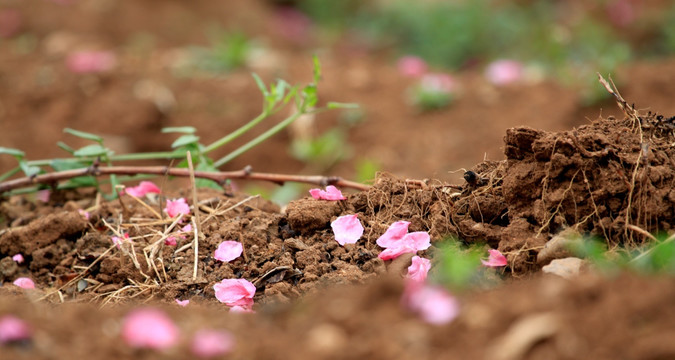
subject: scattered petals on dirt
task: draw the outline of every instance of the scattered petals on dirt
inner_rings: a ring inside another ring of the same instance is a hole
[[[145,348],[161,350],[170,348],[178,342],[179,336],[179,330],[170,317],[158,309],[148,308],[134,310],[125,317],[122,328],[122,337],[129,346],[140,348]]]
[[[83,74],[90,73],[96,73],[109,71],[115,67],[117,63],[117,59],[114,53],[107,51],[79,51],[70,54],[66,60],[67,67],[71,72]]]
[[[186,307],[190,302],[190,300],[183,300],[175,299],[176,303],[180,306],[182,307]]]
[[[183,232],[191,232],[192,230],[192,225],[190,224],[188,224],[184,226],[181,228],[182,233]]]
[[[132,187],[128,187],[124,189],[127,194],[140,198],[144,196],[149,193],[155,193],[159,194],[161,192],[159,187],[151,181],[141,181],[138,186]]]
[[[242,243],[234,241],[222,241],[219,245],[214,254],[214,258],[221,261],[225,262],[229,262],[233,260],[242,255],[243,251],[243,247]]]
[[[189,214],[190,210],[189,206],[184,198],[180,198],[172,200],[167,199],[167,203],[164,210],[168,215],[169,217],[173,218],[181,214]]]
[[[354,214],[352,215],[346,215],[339,217],[331,223],[331,227],[334,233],[336,241],[343,246],[346,244],[355,244],[361,237],[363,235],[364,229],[358,218],[358,214]]]
[[[421,58],[416,56],[409,55],[400,58],[397,63],[397,67],[400,74],[407,77],[420,77],[426,73],[428,69],[427,63]]]
[[[437,325],[441,325],[451,322],[459,313],[459,303],[446,289],[442,287],[414,281],[408,281],[403,295],[403,304],[410,310],[417,313],[423,320],[431,324]]]
[[[0,318],[0,344],[18,341],[27,340],[31,338],[31,330],[29,325],[23,320],[13,315],[6,315]]]
[[[24,258],[22,254],[19,253],[12,256],[12,260],[19,264],[23,263],[24,262]]]
[[[84,210],[80,209],[78,209],[78,213],[83,216],[86,220],[89,220],[90,218],[90,213]]]
[[[231,352],[235,344],[234,336],[229,332],[222,330],[198,330],[195,334],[193,338],[191,347],[192,353],[202,358],[209,358],[224,355]]]
[[[327,186],[325,191],[320,189],[313,189],[309,190],[310,194],[314,199],[331,200],[331,201],[344,200],[346,199],[338,188],[332,185]]]
[[[506,266],[508,263],[506,257],[497,250],[495,249],[490,249],[488,250],[489,256],[488,260],[481,260],[481,261],[484,266],[491,267],[497,267]]]
[[[429,271],[431,267],[431,260],[417,256],[413,256],[411,265],[408,268],[407,278],[414,281],[423,282],[426,280]]]
[[[379,247],[387,248],[393,246],[404,237],[407,233],[410,222],[406,221],[398,221],[391,224],[384,234],[378,238],[376,242]]]
[[[16,279],[13,283],[15,285],[24,289],[33,289],[35,288],[35,284],[32,279],[25,277],[21,277]]]
[[[36,192],[36,199],[44,203],[48,203],[51,195],[51,190],[45,189],[47,190],[40,190]]]
[[[215,291],[216,298],[221,302],[231,307],[238,306],[251,309],[253,303],[253,298],[257,289],[250,281],[243,279],[223,279],[220,283],[216,283],[213,287]]]
[[[175,246],[177,245],[177,241],[175,237],[174,236],[170,236],[165,239],[164,244],[168,246]]]
[[[128,233],[124,233],[123,237],[121,238],[117,236],[112,236],[111,239],[113,243],[118,249],[120,248],[122,243],[126,241],[131,241]]]
[[[389,247],[388,247],[377,256],[383,260],[388,260],[393,259],[405,253],[415,253],[418,251],[427,249],[431,246],[429,233],[425,232],[415,232],[409,233],[399,240],[391,242]]]

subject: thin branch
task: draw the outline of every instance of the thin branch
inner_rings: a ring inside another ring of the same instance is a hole
[[[109,166],[105,167],[91,166],[92,167],[47,173],[31,177],[26,177],[0,182],[0,194],[12,190],[39,184],[51,184],[81,176],[131,175],[148,174],[166,176],[190,177],[190,169],[161,166]],[[223,185],[230,179],[265,181],[276,183],[282,185],[286,182],[294,182],[312,184],[319,186],[333,185],[344,188],[349,188],[363,191],[368,190],[370,186],[356,182],[344,180],[339,177],[308,175],[293,175],[252,172],[250,167],[241,170],[225,172],[194,171],[194,177],[211,180]]]

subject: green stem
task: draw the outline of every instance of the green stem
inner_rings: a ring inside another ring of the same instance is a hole
[[[258,145],[277,133],[296,120],[296,119],[305,114],[304,112],[298,112],[289,117],[285,119],[281,122],[247,143],[238,148],[227,155],[214,162],[214,166],[217,168],[223,165],[245,152]]]
[[[0,182],[1,182],[12,176],[16,174],[21,171],[20,167],[16,167],[1,175],[0,178]]]
[[[249,130],[271,114],[265,110],[259,115],[255,118],[239,128],[233,132],[214,142],[206,147],[203,151],[205,154],[217,149],[235,139],[243,134]]]

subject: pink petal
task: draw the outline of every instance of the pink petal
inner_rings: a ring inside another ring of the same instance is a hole
[[[420,86],[426,91],[432,92],[447,93],[451,93],[455,90],[456,86],[456,82],[450,75],[441,73],[434,73],[430,74],[427,74],[422,77],[420,81]]]
[[[497,250],[493,249],[488,249],[489,257],[487,261],[483,260],[481,260],[481,261],[484,266],[491,267],[497,267],[506,266],[508,263],[506,257],[503,255]]]
[[[51,192],[52,191],[47,189],[45,190],[40,190],[36,192],[36,199],[44,203],[48,203],[50,198]]]
[[[192,230],[192,225],[190,224],[188,224],[181,228],[182,233],[183,232],[191,232]]]
[[[78,213],[83,216],[86,220],[89,220],[90,218],[90,213],[81,209],[78,209]]]
[[[171,246],[175,246],[177,245],[177,241],[175,237],[171,236],[170,236],[166,238],[164,242],[164,245]]]
[[[376,242],[378,246],[385,248],[389,247],[394,246],[407,234],[410,222],[406,221],[397,221],[390,225],[384,234],[378,238]]]
[[[128,233],[124,233],[123,238],[121,238],[116,236],[112,236],[111,239],[114,245],[119,249],[122,243],[126,241],[130,241]]]
[[[22,254],[18,253],[13,256],[12,259],[19,264],[23,263],[24,262],[24,258]]]
[[[378,257],[383,260],[388,260],[396,258],[403,254],[408,253],[415,253],[418,251],[414,248],[407,245],[409,244],[402,244],[399,246],[391,247],[387,248],[380,253]]]
[[[190,300],[183,300],[175,299],[176,303],[180,306],[182,307],[186,307],[190,302]]]
[[[522,64],[516,61],[510,60],[498,60],[489,64],[485,71],[485,76],[490,83],[497,85],[507,85],[521,80],[523,76],[524,72]]]
[[[214,254],[215,259],[225,262],[229,262],[242,255],[243,250],[243,246],[240,242],[232,241],[222,241],[219,245]]]
[[[418,257],[420,256],[414,256],[412,259],[412,264],[408,268],[407,278],[414,281],[420,282],[424,282],[426,279],[431,267],[431,262],[429,259]]]
[[[6,315],[0,318],[0,344],[18,341],[27,340],[31,338],[31,331],[29,326],[26,322],[19,318],[12,315]]]
[[[202,358],[209,358],[224,355],[231,352],[235,343],[234,336],[230,333],[226,331],[210,330],[199,330],[193,337],[191,349],[192,349],[192,353]]]
[[[312,189],[309,191],[311,195],[314,199],[319,199],[336,201],[339,200],[343,200],[347,199],[343,195],[339,189],[332,185],[326,186],[326,191],[318,189]]]
[[[408,247],[413,248],[418,251],[420,250],[424,250],[428,249],[431,245],[430,240],[430,235],[426,232],[412,232],[414,233],[409,233],[404,236],[402,240]]]
[[[144,196],[149,193],[155,193],[159,194],[160,190],[158,186],[152,182],[148,181],[141,181],[140,184],[134,187],[129,187],[125,188],[125,192],[128,194],[139,198]]]
[[[339,217],[331,223],[331,227],[335,235],[335,239],[339,244],[343,246],[346,244],[353,244],[357,242],[363,234],[364,229],[357,217],[358,213],[353,215],[346,215]]]
[[[400,74],[407,77],[419,77],[426,73],[428,68],[427,64],[422,58],[415,56],[404,56],[398,60],[397,67]]]
[[[190,210],[189,206],[184,198],[179,198],[174,200],[167,200],[167,204],[164,210],[171,218],[175,217],[179,214],[189,214]]]
[[[25,277],[21,277],[16,279],[13,283],[15,285],[20,287],[24,289],[34,289],[35,287],[35,283],[29,278]]]
[[[139,309],[131,312],[125,317],[122,327],[122,337],[128,345],[136,348],[165,349],[170,348],[178,342],[179,338],[179,329],[165,313],[156,309]]]
[[[423,283],[417,282],[407,282],[403,297],[403,302],[406,307],[412,311],[418,313],[423,320],[434,325],[440,325],[445,324],[453,320],[459,313],[459,302],[444,288]]]
[[[238,306],[249,308],[253,305],[253,299],[256,289],[252,283],[244,279],[225,279],[214,285],[215,296],[220,301],[231,307]]]
[[[66,64],[69,70],[74,73],[95,73],[108,71],[115,67],[117,60],[114,53],[105,51],[79,51],[69,55],[66,60]]]

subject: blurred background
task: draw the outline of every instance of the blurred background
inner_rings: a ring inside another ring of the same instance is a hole
[[[665,0],[596,0],[592,1],[498,0],[411,1],[387,0],[188,0],[0,0],[0,146],[22,149],[30,160],[69,156],[55,145],[60,140],[75,148],[87,142],[62,132],[65,127],[96,133],[118,154],[168,150],[177,136],[159,132],[167,126],[194,126],[203,143],[214,141],[256,117],[261,111],[262,97],[250,73],[256,72],[266,83],[280,77],[292,84],[310,83],[312,76],[312,55],[316,54],[323,65],[323,78],[319,86],[320,105],[325,100],[359,103],[359,110],[338,110],[299,119],[293,126],[226,165],[222,170],[240,169],[250,164],[256,171],[307,174],[330,174],[360,181],[370,180],[379,169],[410,178],[435,178],[460,183],[462,172],[482,160],[502,160],[502,139],[508,127],[525,125],[556,132],[619,113],[595,74],[611,75],[625,98],[639,108],[671,116],[675,111],[675,3]],[[293,184],[279,188],[241,183],[242,190],[262,193],[280,202],[305,194],[305,188]],[[213,155],[218,158],[264,131],[293,110],[259,124],[252,132]],[[9,156],[0,156],[0,172],[16,167],[16,160]]]

